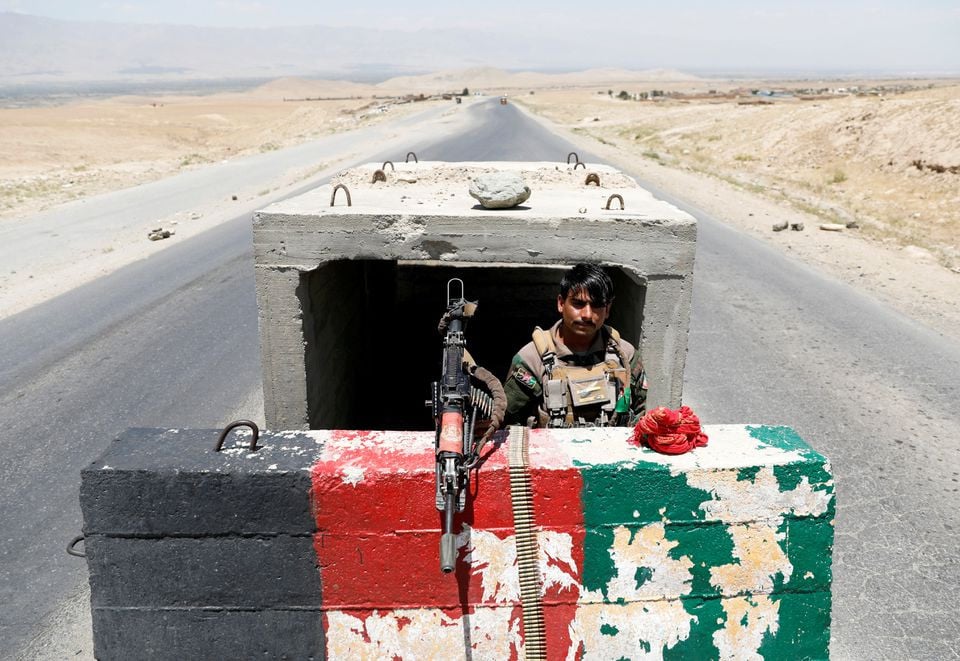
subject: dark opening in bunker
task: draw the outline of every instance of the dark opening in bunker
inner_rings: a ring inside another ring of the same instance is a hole
[[[534,326],[549,327],[559,318],[556,306],[560,278],[566,266],[508,264],[463,264],[370,260],[330,261],[302,275],[297,292],[302,307],[309,425],[311,429],[346,429],[431,430],[434,423],[426,404],[430,383],[439,378],[443,342],[436,326],[446,309],[447,281],[452,278],[463,279],[465,298],[480,303],[466,330],[467,346],[477,363],[504,379],[514,353],[530,339]],[[608,323],[619,330],[623,338],[637,346],[641,335],[646,286],[623,268],[606,268],[614,284],[616,296]]]

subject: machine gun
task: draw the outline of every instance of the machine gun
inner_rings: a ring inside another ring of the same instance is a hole
[[[464,511],[469,483],[469,472],[479,464],[481,450],[503,421],[506,409],[506,396],[500,380],[487,370],[476,365],[467,350],[464,332],[467,322],[475,312],[478,303],[465,300],[463,280],[453,278],[447,282],[447,310],[439,323],[439,333],[444,336],[441,381],[431,383],[432,397],[426,404],[432,407],[436,430],[435,446],[436,468],[436,508],[444,514],[440,544],[440,568],[443,573],[454,571],[456,555],[456,535],[453,531],[455,513]],[[490,420],[487,428],[479,439],[473,438],[477,420]],[[451,295],[451,288],[459,282],[459,295]]]

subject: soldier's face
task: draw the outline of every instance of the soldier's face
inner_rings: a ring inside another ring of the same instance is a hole
[[[565,299],[558,296],[557,304],[565,330],[577,338],[592,339],[605,322],[609,314],[610,304],[601,307],[593,305],[590,295],[586,290],[580,290],[576,292],[569,292]]]

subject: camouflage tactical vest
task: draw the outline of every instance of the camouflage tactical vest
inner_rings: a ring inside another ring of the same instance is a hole
[[[603,362],[588,366],[583,366],[557,361],[557,348],[551,333],[538,327],[534,330],[532,339],[544,365],[545,375],[543,382],[543,408],[547,413],[547,420],[540,419],[540,427],[580,427],[619,425],[629,412],[629,372],[620,350],[620,336],[616,330],[608,326],[604,326],[609,336]]]

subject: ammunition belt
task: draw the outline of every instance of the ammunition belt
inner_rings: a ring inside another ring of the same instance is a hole
[[[545,661],[547,657],[537,537],[535,525],[528,451],[529,427],[510,426],[508,443],[510,486],[520,592],[525,660],[530,661]]]

